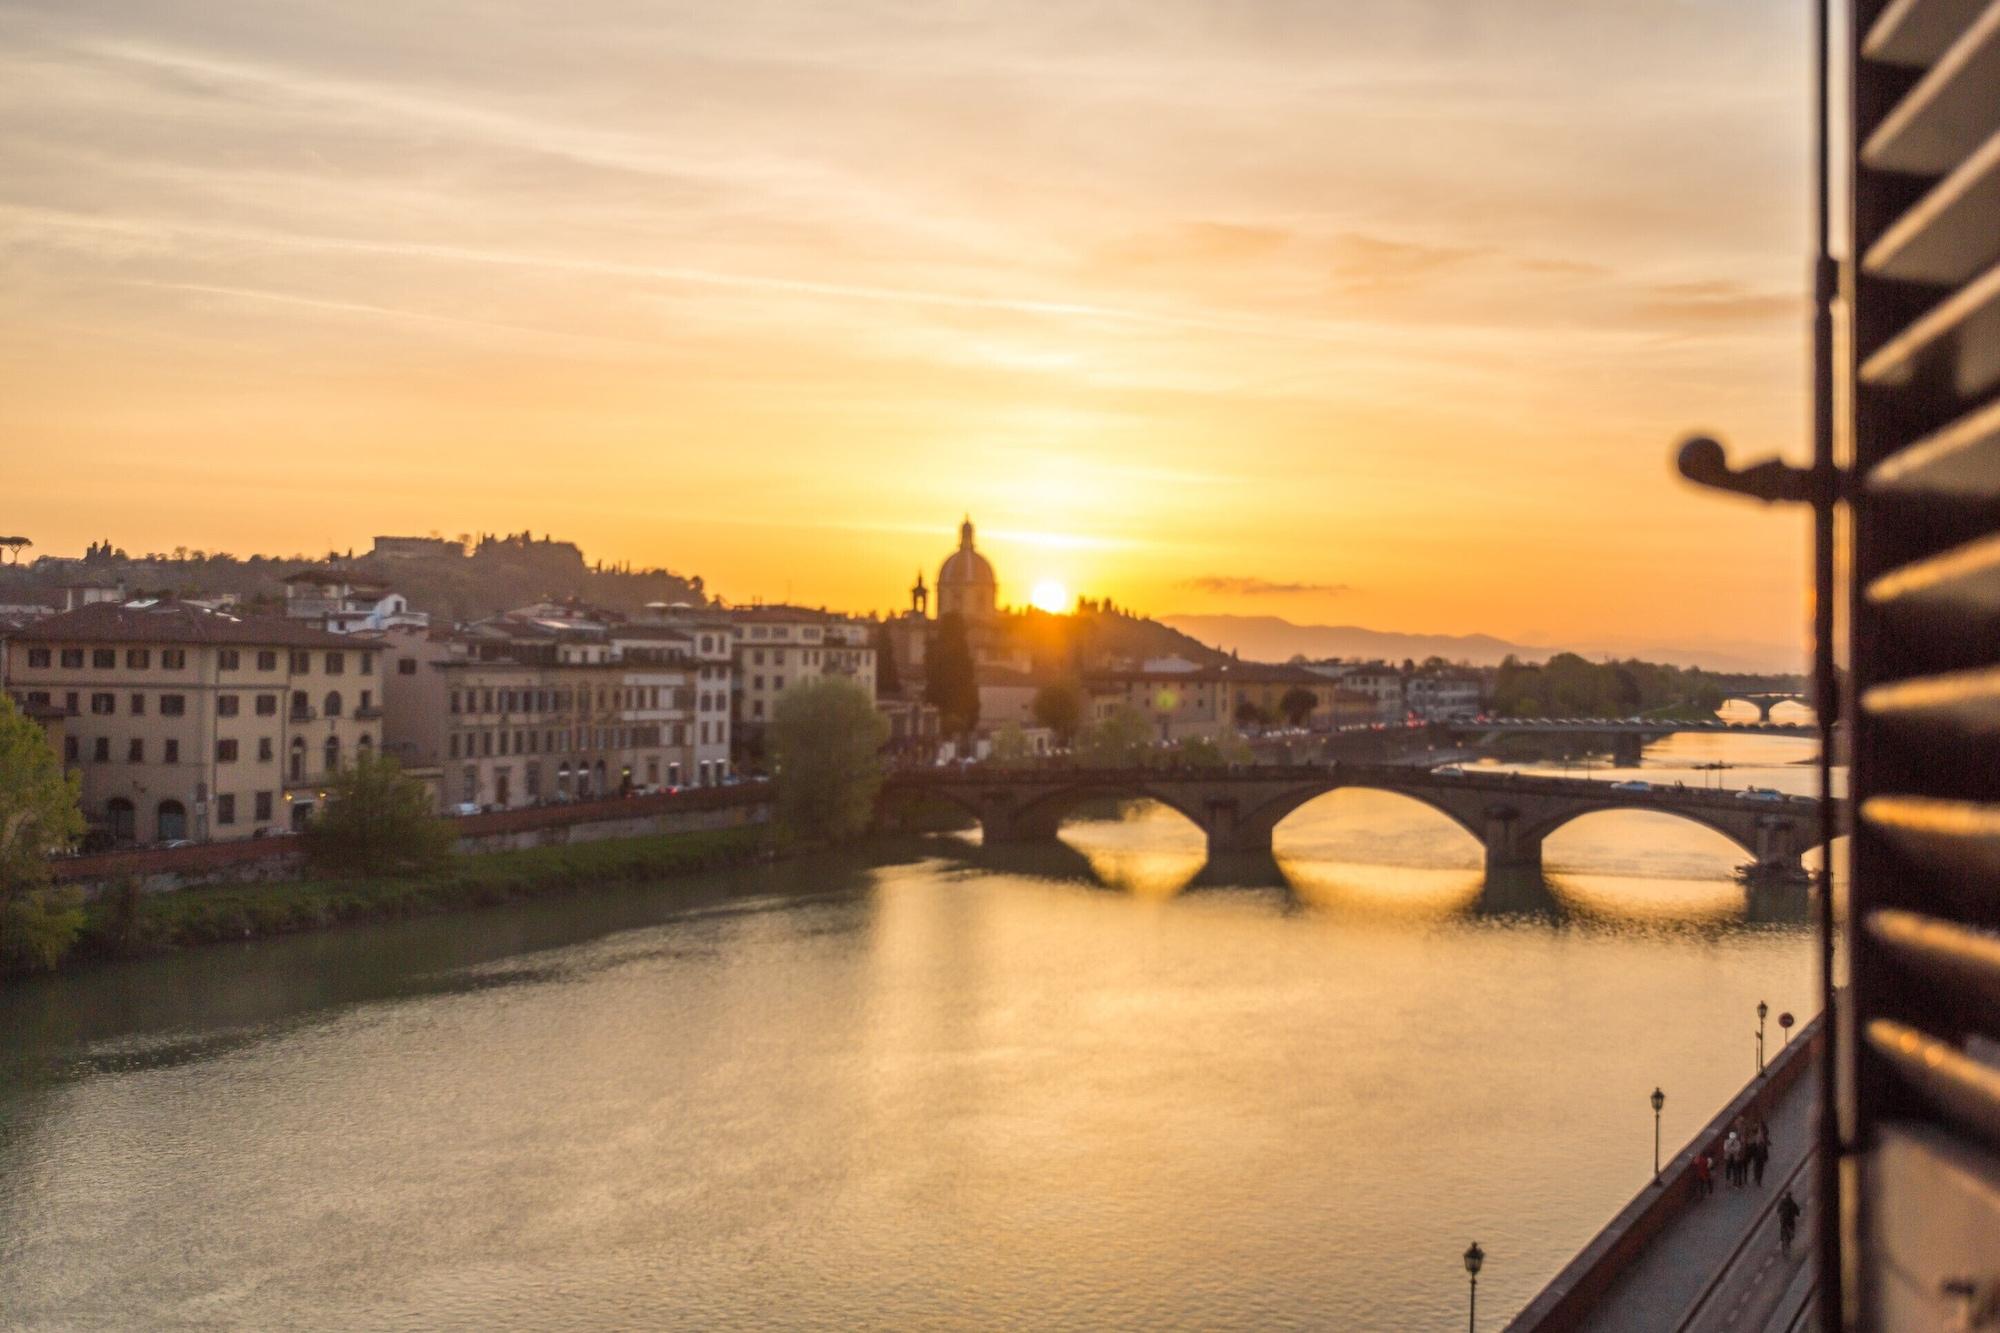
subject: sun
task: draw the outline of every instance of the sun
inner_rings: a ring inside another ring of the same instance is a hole
[[[1062,582],[1052,579],[1043,579],[1035,583],[1030,594],[1030,603],[1034,608],[1053,614],[1063,614],[1070,609],[1071,601],[1067,590]]]

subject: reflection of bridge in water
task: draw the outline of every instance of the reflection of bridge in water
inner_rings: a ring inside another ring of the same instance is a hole
[[[1178,811],[1205,834],[1210,862],[1225,864],[1234,857],[1270,858],[1274,830],[1283,819],[1316,797],[1349,787],[1403,795],[1440,811],[1482,843],[1489,881],[1524,872],[1539,875],[1545,838],[1578,817],[1607,810],[1640,810],[1674,815],[1713,829],[1746,851],[1760,871],[1802,870],[1802,853],[1820,843],[1819,803],[1811,798],[1746,799],[1736,792],[1654,786],[1638,789],[1597,781],[1495,772],[1438,773],[1418,768],[1337,763],[1328,765],[1204,770],[1043,768],[905,771],[888,777],[881,796],[882,822],[894,824],[897,810],[913,799],[932,797],[953,803],[978,821],[988,845],[1053,842],[1064,819],[1089,803],[1117,799],[1151,799]]]

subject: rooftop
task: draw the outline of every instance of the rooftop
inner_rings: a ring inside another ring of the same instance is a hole
[[[14,641],[48,643],[62,642],[207,644],[312,648],[357,648],[353,640],[281,617],[242,617],[176,600],[165,600],[142,605],[122,605],[103,601],[42,618],[6,635]]]

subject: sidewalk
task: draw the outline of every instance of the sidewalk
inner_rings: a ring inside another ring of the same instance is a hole
[[[1714,1194],[1688,1208],[1624,1270],[1581,1326],[1588,1333],[1656,1333],[1677,1328],[1710,1285],[1723,1278],[1720,1288],[1706,1303],[1691,1328],[1746,1330],[1761,1326],[1756,1311],[1774,1305],[1806,1261],[1812,1232],[1810,1167],[1793,1183],[1794,1196],[1806,1209],[1789,1261],[1778,1253],[1775,1219],[1765,1216],[1739,1261],[1724,1273],[1739,1245],[1811,1150],[1816,1081],[1805,1076],[1788,1090],[1768,1118],[1773,1147],[1763,1186],[1730,1187],[1718,1161]]]

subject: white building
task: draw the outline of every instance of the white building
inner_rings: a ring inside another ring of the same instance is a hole
[[[777,605],[734,608],[726,613],[734,632],[733,714],[737,739],[747,743],[759,741],[783,693],[800,685],[831,677],[850,678],[872,700],[875,696],[876,665],[871,622],[819,610]]]
[[[1331,662],[1305,664],[1307,670],[1334,680],[1350,692],[1368,696],[1373,701],[1375,714],[1379,720],[1400,720],[1410,708],[1406,698],[1405,679],[1400,669],[1386,662]]]
[[[286,618],[300,620],[334,633],[378,632],[393,628],[423,629],[429,625],[429,614],[410,610],[407,598],[380,583],[356,579],[341,572],[329,570],[308,570],[286,577]]]

